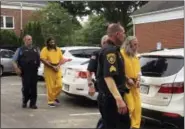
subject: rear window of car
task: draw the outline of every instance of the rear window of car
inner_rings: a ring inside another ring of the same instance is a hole
[[[82,58],[90,58],[93,53],[94,52],[100,49],[79,49],[77,50],[72,50],[68,51],[75,57]]]
[[[65,50],[61,50],[62,54],[66,53],[65,52]]]
[[[184,58],[182,57],[170,57],[154,56],[141,56],[140,59],[141,68],[142,76],[157,77],[164,77],[173,75],[177,73],[178,73],[178,72],[184,65]]]

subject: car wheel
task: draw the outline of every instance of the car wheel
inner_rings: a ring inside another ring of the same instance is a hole
[[[0,66],[0,76],[2,76],[3,72],[3,68],[4,67]]]

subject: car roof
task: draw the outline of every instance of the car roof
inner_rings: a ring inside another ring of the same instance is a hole
[[[7,49],[0,49],[2,51],[11,51],[13,50]]]
[[[70,46],[68,47],[60,47],[60,49],[65,50],[72,50],[85,49],[100,49],[100,47],[88,46]]]
[[[184,58],[184,48],[177,48],[175,49],[166,49],[152,52],[144,53],[140,54],[140,56],[150,55],[165,56],[183,56]]]

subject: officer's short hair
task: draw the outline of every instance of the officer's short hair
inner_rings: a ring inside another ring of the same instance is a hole
[[[107,35],[110,36],[115,33],[119,31],[122,31],[122,27],[123,28],[120,23],[112,23],[111,25],[110,23],[107,29]]]

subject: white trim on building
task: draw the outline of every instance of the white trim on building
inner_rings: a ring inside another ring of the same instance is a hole
[[[20,9],[22,6],[22,10],[37,10],[41,8],[46,6],[46,4],[31,3],[25,2],[5,2],[5,1],[1,3],[1,8],[12,9]]]
[[[157,22],[171,20],[180,19],[184,18],[184,7],[179,7],[177,8],[168,9],[164,10],[158,11],[142,14],[134,15],[130,16],[133,18],[133,23],[136,24],[149,23],[153,22]]]
[[[1,5],[1,8],[8,9],[19,9],[20,11],[21,5],[20,6],[16,5]],[[22,10],[39,10],[41,8],[37,7],[27,7],[23,5],[22,8]]]

